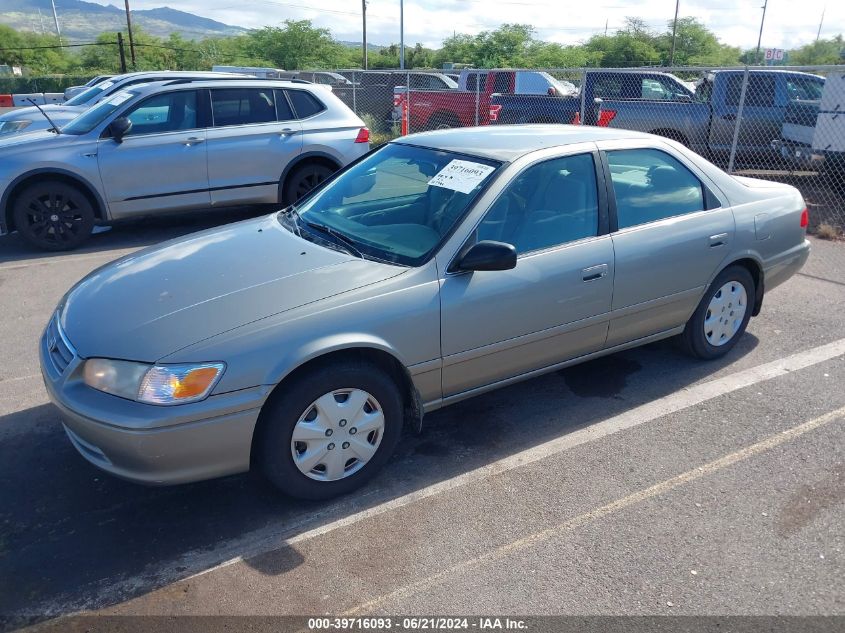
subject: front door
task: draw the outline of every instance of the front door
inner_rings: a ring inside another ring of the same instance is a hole
[[[512,243],[518,251],[517,266],[511,270],[452,274],[445,272],[448,262],[437,261],[441,275],[441,334],[443,362],[443,397],[447,397],[536,370],[601,349],[606,338],[612,293],[614,258],[611,237],[598,229],[604,205],[597,182],[594,154],[588,153],[547,160],[528,167],[507,186],[485,215],[476,232],[476,239]]]
[[[181,90],[155,95],[141,101],[122,116],[127,116],[132,123],[132,128],[119,143],[110,138],[100,139],[98,146],[98,163],[111,215],[116,219],[161,210],[181,210],[208,206],[210,204],[206,147],[206,132],[198,110],[198,92],[194,90]]]
[[[257,203],[275,203],[279,201],[280,178],[286,166],[299,156],[303,142],[300,123],[295,120],[283,91],[270,88],[226,88],[210,90],[213,125],[208,131],[208,167],[212,205],[223,205]]]
[[[612,235],[615,257],[615,274],[612,318],[607,343],[611,347],[682,326],[692,314],[706,286],[719,269],[729,253],[735,230],[733,214],[692,171],[677,158],[664,151],[652,148],[610,150],[606,153],[615,204],[617,230]]]

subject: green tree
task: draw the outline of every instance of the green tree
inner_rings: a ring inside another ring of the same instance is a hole
[[[0,64],[4,64],[24,67],[31,75],[40,75],[56,73],[64,73],[72,71],[78,66],[77,61],[68,48],[60,48],[58,37],[50,35],[43,35],[25,31],[17,31],[5,25],[0,25]]]
[[[672,34],[673,21],[668,22],[667,31],[656,39],[656,45],[660,53],[662,63],[667,65],[671,63],[678,66],[712,65],[716,66],[731,65],[738,63],[740,55],[740,49],[722,44],[715,35],[694,17],[686,17],[678,20],[675,49],[674,61],[671,60]]]
[[[841,34],[829,39],[820,39],[814,42],[793,50],[789,52],[790,63],[797,65],[840,64],[845,63],[845,41],[843,41],[843,36]]]
[[[290,70],[310,68],[334,68],[340,66],[345,58],[344,47],[333,39],[328,29],[313,27],[309,20],[286,20],[283,27],[267,27],[248,33],[246,49],[252,57],[263,57],[271,61],[273,66]]]

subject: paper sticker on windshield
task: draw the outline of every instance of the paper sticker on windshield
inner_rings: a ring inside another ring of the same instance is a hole
[[[103,91],[111,87],[115,82],[111,81],[107,81],[96,85],[101,91]]]
[[[110,105],[118,106],[130,99],[133,95],[132,93],[125,91],[115,94],[108,102]]]
[[[491,166],[463,160],[453,160],[448,164],[429,181],[427,185],[440,187],[468,194],[490,174],[496,169]]]

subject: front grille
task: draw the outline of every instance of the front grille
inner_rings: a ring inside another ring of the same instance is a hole
[[[55,314],[48,327],[46,336],[47,352],[56,372],[60,375],[64,372],[75,356],[75,352],[61,330],[58,314]]]

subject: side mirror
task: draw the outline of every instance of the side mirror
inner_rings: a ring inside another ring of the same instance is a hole
[[[549,86],[547,90],[547,95],[550,96],[558,96],[558,92],[556,88],[552,86]]]
[[[132,122],[126,117],[118,117],[110,124],[109,129],[110,136],[118,143],[122,142],[123,138],[132,128]]]
[[[486,271],[509,270],[515,268],[517,260],[517,251],[513,245],[501,242],[484,240],[477,243],[470,248],[456,264],[456,269],[460,271]]]

